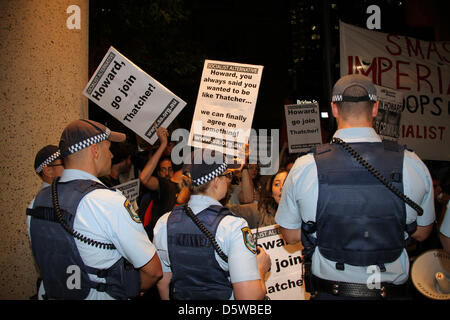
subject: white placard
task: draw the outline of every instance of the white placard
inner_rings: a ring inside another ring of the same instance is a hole
[[[287,128],[287,133],[289,148],[289,153],[296,153],[308,151],[310,149],[314,146],[322,143],[321,130],[320,124],[319,109],[317,102],[313,102],[309,103],[305,103],[289,105],[285,105],[285,113]]]
[[[188,144],[193,147],[217,150],[228,155],[237,155],[243,151],[243,145],[248,142],[262,74],[263,66],[226,62],[221,61],[205,60],[200,86],[195,109]]]
[[[278,224],[252,230],[253,237],[257,240],[257,244],[262,246],[266,252],[270,255],[272,264],[270,272],[266,278],[266,288],[268,297],[272,300],[309,300],[309,293],[305,292],[305,288],[302,278],[301,244],[292,245],[288,245],[281,236]]]
[[[131,202],[133,202],[139,196],[140,180],[138,179],[135,179],[131,180],[116,186],[114,186],[114,188],[120,190],[127,199]]]
[[[153,125],[155,121],[158,126],[168,127],[181,110],[185,107],[186,103],[142,70],[112,47],[108,51],[92,77],[83,91],[84,95],[124,124],[149,143],[154,144],[157,138]]]

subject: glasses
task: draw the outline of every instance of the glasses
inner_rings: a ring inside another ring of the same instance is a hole
[[[167,168],[163,167],[159,169],[161,170],[159,171],[164,172],[169,172],[167,171],[172,172],[173,170],[173,168],[171,167]]]
[[[222,174],[217,177],[222,177],[222,176],[226,177],[226,178],[231,180],[233,177],[233,173],[231,172],[227,172],[229,173]]]

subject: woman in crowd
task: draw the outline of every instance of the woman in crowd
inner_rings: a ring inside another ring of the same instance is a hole
[[[262,191],[260,202],[240,205],[228,205],[231,211],[247,220],[250,228],[253,229],[265,226],[276,224],[275,219],[275,215],[281,198],[282,188],[286,177],[288,173],[286,169],[281,169],[274,175],[268,181],[265,187]]]

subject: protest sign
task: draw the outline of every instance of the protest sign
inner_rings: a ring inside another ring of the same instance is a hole
[[[138,179],[134,179],[116,186],[114,186],[114,188],[120,190],[127,199],[131,202],[133,202],[139,196],[140,180]]]
[[[266,282],[267,296],[272,300],[309,300],[309,293],[305,292],[305,288],[302,277],[301,244],[292,245],[288,245],[280,235],[280,230],[278,225],[273,225],[252,230],[253,237],[258,245],[261,245],[271,258],[272,265],[269,273],[266,277]]]
[[[248,141],[259,89],[263,66],[243,64],[209,60],[205,60],[200,86],[195,109],[188,144],[192,147],[213,149],[228,155],[239,155],[243,150],[243,145]]]
[[[375,84],[402,92],[404,96],[404,104],[400,122],[399,143],[404,144],[413,149],[422,159],[450,161],[450,153],[448,147],[450,140],[450,42],[429,42],[405,36],[383,33],[360,28],[340,22],[340,60],[341,76],[349,74],[362,74],[368,76]]]
[[[153,125],[155,121],[158,126],[168,127],[169,125],[184,107],[186,103],[138,67],[112,47],[108,51],[88,83],[83,92],[85,96],[116,118],[146,141],[152,144],[158,139]]]
[[[379,104],[378,114],[374,120],[374,128],[381,137],[386,140],[398,141],[400,134],[400,123],[403,105],[403,93],[387,88],[375,85],[377,89],[377,93]]]
[[[322,143],[321,131],[319,113],[319,108],[317,102],[305,102],[300,104],[285,105],[285,113],[287,128],[287,133],[289,148],[289,153],[293,153],[306,152],[314,146]]]

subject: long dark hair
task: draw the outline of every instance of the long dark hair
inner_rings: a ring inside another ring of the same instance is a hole
[[[277,175],[284,172],[288,173],[288,170],[282,168],[268,180],[265,186],[262,190],[260,200],[258,203],[258,209],[261,213],[261,211],[271,214],[275,214],[277,210],[278,206],[272,195],[272,185],[274,180]]]

